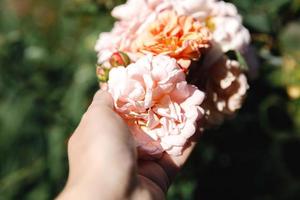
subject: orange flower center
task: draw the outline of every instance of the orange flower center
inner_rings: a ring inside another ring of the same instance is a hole
[[[178,16],[175,12],[169,11],[165,11],[158,16],[157,20],[150,25],[147,31],[138,38],[136,44],[137,51],[144,52],[142,53],[149,52],[155,54],[164,54],[174,58],[178,60],[197,60],[201,57],[202,51],[210,46],[211,34],[208,28],[203,25],[204,24],[189,16]]]

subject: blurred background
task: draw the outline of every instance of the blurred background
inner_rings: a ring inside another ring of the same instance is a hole
[[[99,33],[103,31],[109,31],[114,20],[110,16],[110,8],[124,1],[117,0],[0,0],[0,200],[22,199],[29,200],[53,199],[62,188],[66,180],[67,173],[66,140],[75,128],[98,86],[95,72],[96,54],[93,49]],[[168,199],[177,200],[188,200],[192,199],[211,200],[227,199],[236,200],[300,200],[300,163],[299,159],[300,149],[300,0],[232,0],[244,18],[244,23],[251,31],[253,40],[252,47],[254,60],[249,74],[251,88],[244,106],[235,119],[226,121],[223,125],[212,130],[206,131],[192,157],[169,191]]]

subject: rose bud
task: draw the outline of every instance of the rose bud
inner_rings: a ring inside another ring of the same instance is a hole
[[[109,63],[110,63],[112,67],[124,66],[125,67],[129,65],[131,63],[130,60],[129,56],[125,53],[120,51],[113,53],[109,61]]]
[[[106,82],[108,81],[109,73],[110,70],[106,68],[104,68],[101,66],[97,66],[96,71],[97,76],[99,81],[102,82]]]

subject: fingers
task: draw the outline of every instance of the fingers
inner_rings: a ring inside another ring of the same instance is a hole
[[[165,153],[160,160],[157,161],[160,166],[164,169],[170,180],[172,182],[173,178],[174,179],[178,172],[183,166],[187,161],[196,145],[198,139],[201,134],[202,133],[198,132],[191,138],[190,137],[189,145],[188,143],[184,150],[182,155],[180,156],[171,156]]]
[[[179,169],[182,168],[182,167],[187,161],[196,145],[196,143],[197,139],[193,137],[192,137],[187,145],[184,150],[181,156],[174,156],[170,157],[170,158],[175,166]],[[164,160],[164,158],[161,159]]]
[[[162,166],[155,162],[151,161],[143,160],[139,160],[138,163],[138,167],[139,165],[138,171],[139,175],[143,176],[149,179],[154,183],[159,186],[164,193],[166,193],[170,184],[169,178],[167,173],[166,173],[165,169],[162,168]]]
[[[176,176],[178,172],[186,162],[196,145],[196,142],[200,134],[201,133],[197,133],[194,137],[191,138],[189,143],[184,150],[182,155],[180,156],[171,156],[165,153],[163,155],[160,159],[156,160],[139,160],[138,165],[139,165],[139,169],[138,171],[140,176],[146,178],[158,187],[166,194],[167,190]]]

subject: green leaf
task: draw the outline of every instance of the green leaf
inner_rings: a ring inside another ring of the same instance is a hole
[[[226,51],[226,55],[227,55],[229,59],[238,61],[240,63],[240,67],[241,69],[246,71],[250,69],[249,68],[248,65],[243,55],[238,51],[235,51],[231,50],[227,52]]]

